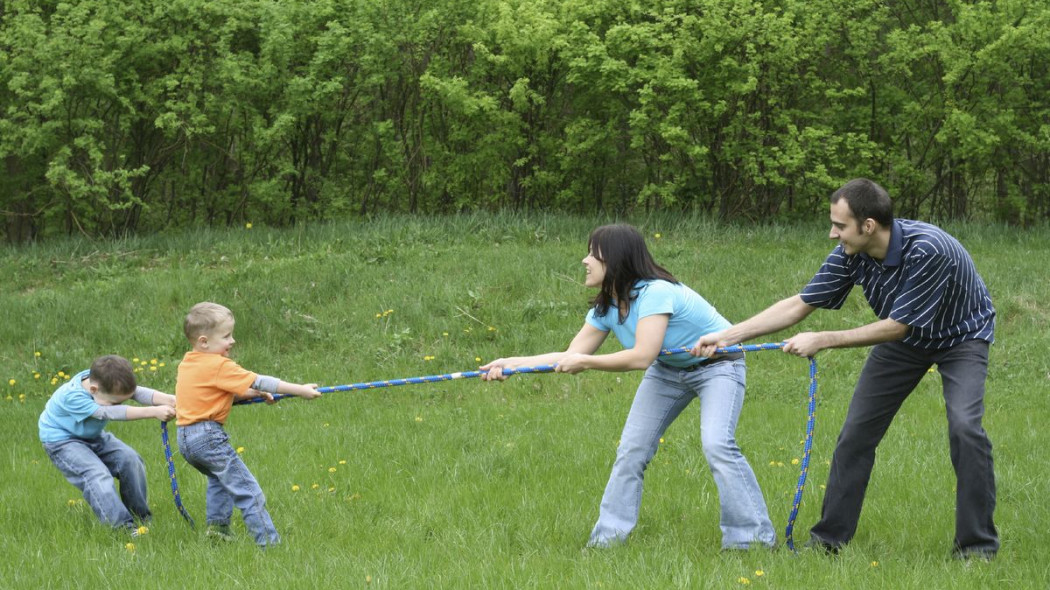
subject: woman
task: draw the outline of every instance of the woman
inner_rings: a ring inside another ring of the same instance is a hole
[[[720,494],[722,549],[747,549],[755,545],[775,546],[775,534],[756,477],[736,443],[734,434],[744,398],[746,369],[742,353],[699,360],[687,353],[657,358],[663,348],[692,347],[699,337],[731,326],[703,297],[679,282],[653,260],[639,231],[628,225],[609,225],[596,228],[589,237],[588,254],[582,261],[586,271],[585,286],[599,290],[583,326],[564,352],[498,359],[482,366],[484,380],[504,380],[503,369],[542,364],[556,364],[556,371],[573,374],[589,369],[608,371],[645,370],[623,430],[613,467],[601,504],[599,517],[586,546],[605,547],[625,541],[638,520],[644,471],[657,449],[661,436],[694,397],[700,399],[702,448]],[[612,330],[625,349],[611,354],[594,355]]]

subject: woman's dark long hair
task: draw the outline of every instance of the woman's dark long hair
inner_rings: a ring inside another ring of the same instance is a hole
[[[626,224],[615,224],[598,227],[591,232],[588,242],[589,253],[605,264],[605,274],[601,288],[593,302],[597,316],[604,316],[610,307],[618,306],[620,323],[625,322],[632,302],[631,291],[637,281],[660,279],[675,283],[679,283],[671,273],[656,263],[648,250],[643,237],[634,227]]]

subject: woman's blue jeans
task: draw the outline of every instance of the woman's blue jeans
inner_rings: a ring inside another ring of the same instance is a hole
[[[229,526],[234,506],[240,509],[246,526],[258,545],[263,546],[280,543],[280,538],[265,506],[267,501],[259,484],[230,444],[228,435],[221,425],[212,420],[179,427],[177,437],[179,450],[188,463],[207,477],[206,500],[206,520],[209,525]]]
[[[147,502],[147,491],[145,465],[140,455],[131,447],[108,432],[102,432],[98,438],[90,440],[71,439],[43,444],[45,450],[51,460],[69,482],[82,492],[85,500],[102,523],[115,527],[134,528],[136,518],[144,520],[149,519],[151,515]],[[115,479],[120,481],[119,496],[114,483]]]
[[[692,371],[684,371],[656,362],[646,370],[625,424],[610,477],[601,503],[599,516],[587,546],[602,547],[624,541],[636,525],[640,510],[644,471],[658,449],[660,439],[670,425],[694,398],[699,398],[702,449],[717,487],[720,501],[720,526],[722,533],[722,547],[728,549],[745,549],[756,543],[773,547],[776,537],[757,479],[735,440],[735,431],[745,396],[746,366],[743,358],[712,363]]]

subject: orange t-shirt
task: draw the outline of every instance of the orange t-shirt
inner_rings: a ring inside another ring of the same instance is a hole
[[[189,351],[185,355],[178,368],[175,390],[176,394],[176,414],[178,426],[185,426],[204,421],[214,421],[223,425],[233,405],[234,395],[246,393],[251,387],[257,378],[256,374],[240,367],[236,362],[222,355],[218,354]]]

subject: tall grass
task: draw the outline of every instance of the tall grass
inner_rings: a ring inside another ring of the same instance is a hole
[[[198,300],[218,300],[236,312],[237,361],[258,372],[329,385],[466,370],[499,356],[563,348],[580,327],[590,295],[580,283],[586,236],[598,220],[553,217],[487,216],[427,219],[402,217],[289,229],[208,230],[111,242],[61,241],[0,251],[4,321],[0,323],[0,486],[0,588],[196,587],[695,588],[939,588],[1048,587],[1048,479],[1041,469],[1050,462],[1047,339],[1050,293],[1044,268],[1050,246],[1046,229],[1023,232],[988,226],[950,226],[975,257],[1000,312],[988,386],[986,425],[995,446],[1002,553],[993,563],[968,565],[950,560],[955,490],[938,376],[931,373],[905,405],[882,446],[855,541],[837,558],[787,551],[720,554],[717,494],[701,454],[695,405],[672,426],[647,473],[641,521],[627,546],[605,551],[583,551],[639,374],[524,375],[499,384],[465,381],[329,394],[318,401],[235,407],[227,429],[264,489],[283,544],[265,551],[256,549],[235,516],[235,542],[215,546],[181,520],[172,503],[156,420],[109,424],[109,430],[139,450],[147,462],[154,519],[146,536],[130,541],[102,527],[48,460],[36,437],[36,420],[59,372],[71,375],[105,352],[138,359],[142,383],[170,392],[185,345],[180,318]],[[803,286],[832,245],[823,226],[729,228],[692,217],[637,219],[658,261],[713,302],[731,320],[743,319]],[[749,356],[749,390],[737,437],[755,469],[779,533],[783,534],[801,456],[807,364],[774,351]],[[809,483],[796,529],[800,542],[817,518],[830,455],[865,350],[822,352],[817,428]],[[871,320],[871,311],[857,294],[840,313],[817,312],[803,329],[842,328]],[[204,479],[176,457],[183,499],[200,522],[204,514]]]

